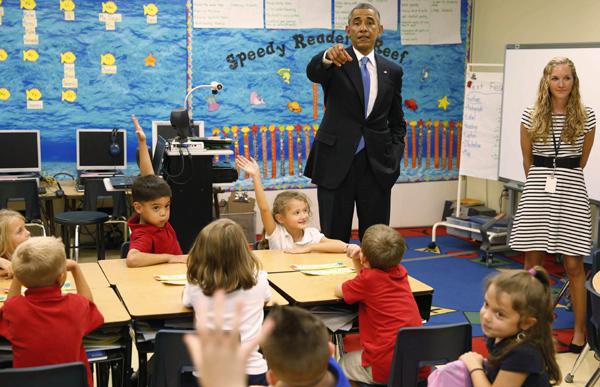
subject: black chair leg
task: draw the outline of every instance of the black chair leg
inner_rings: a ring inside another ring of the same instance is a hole
[[[65,251],[67,259],[70,259],[70,231],[69,226],[65,225],[61,225],[61,236],[63,243],[65,247]]]

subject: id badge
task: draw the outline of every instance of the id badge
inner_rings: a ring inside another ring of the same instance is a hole
[[[545,192],[551,193],[555,193],[556,189],[557,182],[557,178],[552,176],[548,176],[546,180],[545,188]]]

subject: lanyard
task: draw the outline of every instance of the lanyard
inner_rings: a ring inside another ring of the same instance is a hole
[[[551,129],[552,133],[551,133],[555,152],[555,156],[553,160],[553,169],[552,176],[553,178],[556,167],[556,159],[557,159],[562,139],[560,136],[557,144],[557,142],[555,136],[553,124],[554,120],[554,117],[552,117],[551,124]]]

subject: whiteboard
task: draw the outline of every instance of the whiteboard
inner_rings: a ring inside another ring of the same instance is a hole
[[[544,67],[553,58],[557,56],[566,56],[574,62],[580,82],[580,91],[583,103],[591,107],[595,112],[597,119],[600,112],[600,73],[598,69],[600,62],[600,43],[581,43],[581,44],[527,45],[506,45],[505,58],[502,105],[499,169],[498,173],[500,180],[508,181],[513,180],[520,182],[525,181],[520,144],[520,125],[522,113],[527,106],[534,104],[537,95],[537,91]],[[592,150],[589,160],[584,171],[588,194],[591,200],[600,201],[600,181],[597,177],[600,166],[600,152],[599,137],[596,135],[596,143]]]
[[[501,102],[502,94],[502,73],[470,72],[466,75],[461,148],[461,158],[459,174],[462,175],[494,180],[498,180],[499,139],[500,135]]]

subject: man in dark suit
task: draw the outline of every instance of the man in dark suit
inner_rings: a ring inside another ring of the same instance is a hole
[[[326,110],[320,127],[316,134],[304,173],[318,186],[318,197],[321,231],[329,238],[349,241],[355,202],[359,221],[359,236],[361,240],[366,229],[373,224],[389,224],[390,214],[391,190],[400,173],[400,163],[405,145],[406,125],[402,109],[401,89],[403,72],[401,67],[374,53],[374,46],[383,29],[378,11],[369,4],[359,4],[351,11],[346,29],[353,46],[345,48],[340,43],[316,55],[307,66],[307,75],[310,80],[322,85]]]

